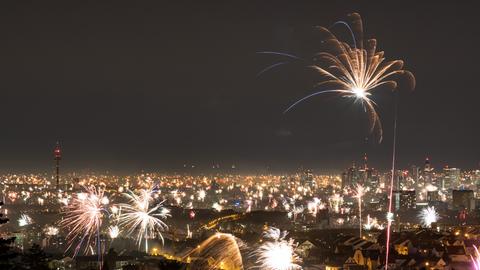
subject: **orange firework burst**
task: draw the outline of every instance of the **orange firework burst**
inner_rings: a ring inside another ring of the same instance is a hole
[[[333,26],[340,24],[346,26],[352,36],[353,46],[337,38],[330,29],[323,27],[316,27],[322,42],[322,51],[314,55],[312,61],[308,66],[316,71],[321,76],[321,80],[314,86],[315,92],[303,97],[292,104],[284,111],[286,113],[300,103],[317,95],[332,94],[341,97],[351,98],[360,103],[369,117],[370,124],[369,129],[370,133],[376,132],[380,141],[382,137],[382,126],[376,108],[376,103],[370,98],[375,89],[396,89],[400,79],[404,79],[412,90],[415,86],[415,79],[412,73],[403,69],[403,60],[385,61],[384,51],[377,52],[377,42],[374,38],[364,42],[363,35],[363,24],[359,13],[348,14],[348,22],[342,21],[337,22]],[[280,55],[296,61],[302,59],[290,54],[274,52],[259,52],[266,54]],[[274,64],[264,69],[261,73],[285,64],[292,63],[287,61]]]

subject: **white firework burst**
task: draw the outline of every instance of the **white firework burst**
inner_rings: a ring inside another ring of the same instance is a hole
[[[431,227],[431,224],[437,222],[439,218],[439,215],[434,207],[432,206],[433,207],[428,207],[421,210],[418,216],[420,218],[421,222],[422,225],[426,227]]]

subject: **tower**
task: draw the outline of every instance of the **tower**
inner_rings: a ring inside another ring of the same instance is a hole
[[[59,190],[59,179],[60,177],[59,172],[61,156],[61,150],[59,142],[57,142],[55,147],[54,150],[55,169],[56,185],[56,189]]]
[[[425,186],[429,184],[436,186],[435,180],[433,176],[433,170],[434,170],[428,157],[427,157],[425,161],[423,173],[424,183],[423,182],[424,186]]]

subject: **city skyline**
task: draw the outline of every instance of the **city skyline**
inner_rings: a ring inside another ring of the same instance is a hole
[[[0,269],[48,270],[243,270],[254,269],[277,270],[431,270],[480,270],[480,135],[476,64],[480,59],[477,47],[477,10],[473,3],[457,3],[361,1],[239,2],[227,1],[151,2],[121,0],[113,2],[7,2],[0,8],[0,32],[4,41],[0,45],[0,116],[3,120],[0,138]]]

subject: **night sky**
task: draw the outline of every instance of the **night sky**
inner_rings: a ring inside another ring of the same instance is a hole
[[[478,63],[480,62],[478,16],[474,1],[466,3],[435,1],[308,1],[252,1],[248,4],[228,1],[176,1],[128,2],[38,1],[34,4],[10,1],[0,4],[0,120],[0,172],[49,171],[53,165],[53,148],[57,140],[61,142],[64,154],[63,165],[67,171],[88,170],[123,172],[182,170],[184,163],[205,171],[215,163],[223,168],[235,164],[240,172],[292,171],[303,166],[319,172],[340,171],[367,152],[372,166],[387,169],[391,157],[393,110],[393,94],[385,90],[375,97],[384,127],[384,141],[379,144],[373,140],[365,141],[367,122],[361,109],[316,97],[286,116],[281,113],[293,101],[310,92],[314,76],[300,65],[293,65],[256,77],[257,72],[279,58],[255,54],[259,51],[269,50],[308,55],[313,40],[312,27],[316,25],[328,26],[352,12],[359,12],[363,17],[366,37],[375,38],[388,59],[403,59],[418,81],[415,92],[399,91],[398,158],[399,166],[420,165],[428,155],[434,167],[478,168],[480,144]]]

